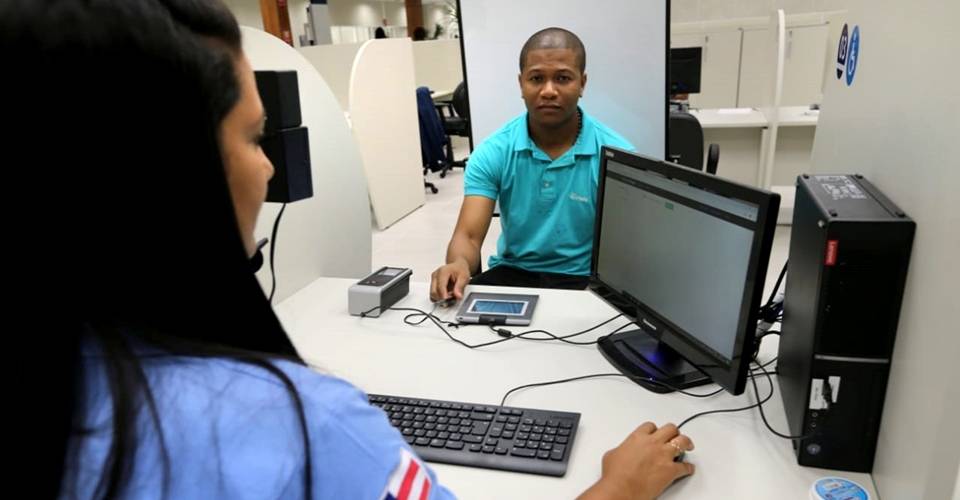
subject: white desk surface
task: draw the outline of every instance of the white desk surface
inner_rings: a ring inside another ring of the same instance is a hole
[[[818,123],[819,110],[812,110],[807,106],[786,106],[780,108],[780,120],[779,125],[783,127],[810,126],[814,126]]]
[[[732,108],[728,109],[707,109],[691,110],[690,113],[697,117],[703,129],[722,128],[762,128],[768,126],[769,120],[761,111],[751,108]],[[780,118],[779,125],[784,127],[807,126],[816,126],[818,119],[819,111],[811,110],[806,106],[786,106],[780,108]]]
[[[403,324],[404,312],[389,311],[381,317],[361,319],[347,314],[347,289],[355,280],[322,277],[277,306],[279,317],[302,356],[321,371],[347,379],[367,392],[498,405],[505,391],[522,384],[614,371],[594,346],[576,346],[557,343],[514,340],[472,351],[453,342],[428,321],[418,327]],[[442,483],[463,499],[573,498],[600,478],[602,453],[618,445],[637,426],[648,420],[658,423],[675,422],[705,410],[746,406],[754,401],[752,395],[732,396],[726,393],[705,400],[679,395],[658,395],[645,390],[621,377],[610,377],[528,389],[512,394],[506,405],[580,412],[582,416],[565,478],[559,478],[432,463]],[[869,474],[843,473],[798,466],[789,442],[775,437],[764,427],[756,410],[700,417],[681,429],[695,441],[696,450],[686,455],[697,467],[696,474],[673,485],[661,498],[675,499],[806,499],[815,479],[832,474],[858,481],[877,498]],[[559,334],[580,331],[616,315],[614,310],[588,291],[525,290],[541,295],[532,326]],[[410,294],[396,306],[430,309],[427,283],[412,283]],[[468,326],[452,333],[469,344],[499,339],[485,327]],[[782,432],[787,430],[779,392],[764,406],[772,425]],[[580,340],[594,339],[622,325],[626,320],[619,319]],[[775,356],[775,344],[764,345],[761,361]],[[478,290],[523,293],[517,288],[473,287]],[[769,389],[766,379],[757,379],[763,396]],[[439,315],[452,320],[455,308],[443,310]],[[695,390],[706,393],[717,387],[712,385]]]
[[[434,100],[449,100],[453,96],[455,89],[441,89],[439,90],[434,90],[430,97]]]
[[[762,128],[768,126],[768,120],[760,111],[750,108],[731,108],[729,109],[706,109],[690,110],[690,113],[696,116],[702,128],[706,129],[715,128]]]

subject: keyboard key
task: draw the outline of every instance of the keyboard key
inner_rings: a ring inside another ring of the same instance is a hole
[[[499,455],[505,455],[508,451],[508,449],[503,447],[496,447],[495,449],[495,453]]]
[[[530,434],[525,432],[520,432],[516,433],[516,438],[519,439],[524,440],[529,439]]]
[[[537,458],[540,459],[549,459],[550,457],[550,452],[546,451],[541,451],[537,452]]]
[[[400,426],[401,420],[395,419],[391,419],[390,422],[391,426],[396,427]]]
[[[514,441],[514,446],[518,448],[522,448],[526,447],[526,441],[522,440],[518,440]]]
[[[514,416],[512,416],[507,419],[507,420],[509,424],[515,424],[519,423],[520,419],[521,418]]]
[[[540,450],[546,450],[548,451],[552,449],[553,445],[550,443],[541,443],[539,447]]]
[[[473,406],[469,404],[462,404],[461,407],[462,410],[467,411],[468,411],[472,410]]]
[[[428,446],[430,442],[430,439],[424,437],[420,437],[416,439],[415,444],[421,446]]]
[[[449,439],[449,440],[454,441],[458,441],[462,440],[462,434],[458,433],[451,433]]]
[[[433,447],[437,448],[441,448],[445,446],[445,440],[439,439],[434,439],[430,441],[430,446]]]
[[[473,421],[470,419],[461,419],[460,425],[467,426],[469,426],[473,424]]]
[[[561,420],[563,421],[560,421],[560,427],[565,429],[569,429],[573,426],[572,425],[569,421],[565,420]]]
[[[428,407],[430,406],[430,402],[423,400],[418,400],[417,403],[418,406],[424,407]]]
[[[553,427],[548,427],[545,429],[545,433],[548,434],[555,435],[557,432],[557,428]]]
[[[508,419],[506,416],[502,415],[499,415],[495,417],[496,422],[501,423],[506,423]]]
[[[514,432],[510,431],[505,431],[502,435],[503,438],[509,439],[513,439],[514,437]]]
[[[545,428],[542,426],[535,426],[532,428],[532,432],[541,434],[544,433]]]
[[[567,444],[568,442],[568,438],[563,436],[561,436],[556,438],[556,443],[563,444]]]
[[[430,407],[435,408],[440,408],[440,403],[436,402],[430,402],[429,405]]]
[[[449,424],[456,426],[461,424],[461,422],[459,418],[452,418],[450,419],[449,420]]]
[[[528,458],[532,458],[535,457],[537,452],[533,450],[524,449],[520,448],[513,448],[510,452],[511,456],[516,456]]]
[[[462,407],[462,405],[454,403],[455,404],[451,404],[451,408],[455,410],[460,410]]]
[[[565,451],[566,447],[565,445],[554,445],[553,450],[554,451],[558,451],[561,453],[563,453]]]
[[[448,409],[452,408],[452,404],[450,403],[441,403],[440,406],[441,408]]]
[[[545,426],[546,424],[546,420],[544,419],[535,419],[535,425],[540,426]]]
[[[449,430],[447,425],[439,424],[438,424],[436,426],[436,430],[441,432]]]
[[[449,439],[450,433],[448,432],[438,432],[437,437],[438,439],[442,439],[445,440]]]
[[[411,426],[416,429],[421,429],[424,427],[424,423],[415,421],[416,422],[413,422]]]
[[[488,406],[484,408],[484,411],[487,413],[493,414],[497,412],[497,408],[496,407],[492,407]]]
[[[414,420],[417,421],[421,421],[421,422],[425,420],[426,416],[422,414],[418,414],[420,415],[415,415]]]
[[[549,419],[551,420],[547,420],[547,424],[546,425],[550,427],[556,427],[559,425],[559,421],[557,420]]]
[[[438,436],[438,432],[434,430],[430,430],[426,432],[425,437],[431,438],[435,438]]]
[[[405,420],[401,421],[400,427],[411,427],[413,423],[412,419],[410,420]]]
[[[473,427],[469,426],[462,426],[458,428],[458,432],[464,434],[470,434]]]
[[[467,418],[471,418],[471,413],[463,411],[457,413],[457,417],[462,418],[460,419]]]
[[[486,413],[476,413],[476,412],[471,415],[471,419],[472,418],[476,420],[487,421],[492,421],[493,419],[493,415]]]
[[[416,438],[413,436],[405,436],[404,438],[408,444],[413,445],[415,442]]]
[[[482,449],[482,445],[478,444],[474,444],[470,446],[469,449],[472,452],[480,452]]]
[[[419,407],[413,408],[413,413],[416,414],[423,414],[426,410],[422,407],[417,406]],[[407,409],[411,407],[408,406],[403,408],[405,412],[409,412],[411,410]]]
[[[489,454],[494,452],[495,451],[495,447],[493,446],[483,446],[482,451],[484,453]]]
[[[486,445],[495,446],[498,444],[498,439],[494,438],[490,437],[492,438],[487,438],[485,442]]]
[[[472,427],[471,434],[478,435],[485,435],[488,430],[488,424],[484,423],[477,423]]]
[[[425,421],[429,423],[434,423],[438,420],[436,416],[426,416]]]
[[[570,429],[566,429],[560,428],[562,429],[558,430],[558,434],[562,436],[569,436],[571,432]]]
[[[543,441],[546,442],[551,443],[555,441],[555,436],[549,435],[544,435],[543,437]]]
[[[415,429],[407,427],[409,428],[403,428],[401,432],[404,436],[409,436],[414,434],[414,430]]]
[[[427,423],[425,424],[424,424],[423,428],[427,430],[435,430],[436,424],[431,423]]]
[[[432,408],[427,408],[422,412],[426,415],[431,416],[436,414],[437,412],[437,410]]]
[[[483,441],[483,437],[479,436],[471,435],[464,435],[462,439],[466,442],[471,443],[482,443]]]
[[[531,433],[533,434],[530,434],[529,440],[538,441],[540,441],[542,438],[542,434],[537,434]]]
[[[531,426],[534,424],[534,420],[530,418],[526,418],[522,419],[522,424],[526,425]]]
[[[516,431],[518,426],[517,425],[508,423],[504,426],[505,430],[510,431]]]
[[[550,455],[550,459],[556,461],[562,461],[563,457],[563,453],[559,451],[553,450]]]
[[[414,436],[418,437],[422,437],[428,432],[422,429],[418,429],[414,431]]]
[[[463,449],[464,445],[462,442],[456,441],[451,441],[447,440],[445,444],[445,448],[459,450]]]

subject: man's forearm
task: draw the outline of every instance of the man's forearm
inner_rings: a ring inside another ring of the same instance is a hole
[[[467,265],[472,275],[480,269],[480,244],[473,241],[468,237],[455,235],[451,240],[447,250],[446,264],[452,264],[461,261]]]

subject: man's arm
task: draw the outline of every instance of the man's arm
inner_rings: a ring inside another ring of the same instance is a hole
[[[464,199],[455,229],[447,250],[446,265],[440,267],[432,274],[431,293],[431,300],[436,301],[446,300],[452,297],[458,301],[463,298],[463,291],[473,273],[480,269],[480,253],[482,244],[488,231],[496,201],[484,196],[467,196]]]

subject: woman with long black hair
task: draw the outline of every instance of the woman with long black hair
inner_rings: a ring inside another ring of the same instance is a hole
[[[452,496],[412,452],[381,411],[368,405],[364,395],[346,382],[308,369],[291,344],[250,269],[255,222],[273,169],[258,145],[265,120],[250,67],[241,50],[239,27],[230,12],[217,0],[5,0],[0,3],[0,49],[8,72],[0,80],[5,119],[14,131],[4,139],[9,201],[32,201],[8,228],[18,239],[14,273],[19,298],[35,307],[16,310],[33,364],[27,398],[19,407],[35,410],[20,432],[32,438],[33,448],[22,456],[41,477],[30,496],[76,498],[387,498],[395,481],[414,471],[415,485],[405,491],[409,497],[439,499]],[[646,424],[604,458],[604,475],[586,495],[599,498],[652,497],[691,468],[671,461],[678,447],[693,448],[689,440],[674,429]]]

